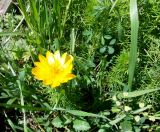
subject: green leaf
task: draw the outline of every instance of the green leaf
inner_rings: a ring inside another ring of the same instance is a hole
[[[86,131],[90,129],[91,128],[88,122],[83,120],[78,120],[77,118],[74,122],[73,120],[73,127],[75,130],[82,131]]]
[[[134,131],[136,132],[140,132],[141,130],[139,127],[135,126],[134,127]]]
[[[73,115],[80,116],[85,116],[96,117],[100,117],[105,118],[105,117],[100,115],[86,112],[77,110],[64,110],[67,112]]]
[[[130,12],[131,28],[131,45],[129,59],[129,69],[128,86],[130,92],[132,88],[132,85],[133,79],[134,77],[134,73],[136,65],[137,55],[137,47],[138,31],[139,26],[138,13],[137,4],[137,0],[130,0]]]
[[[109,44],[110,45],[114,45],[116,43],[116,39],[112,39]]]
[[[114,125],[122,120],[126,117],[126,115],[122,115],[120,116],[114,120],[109,122],[111,125]]]
[[[72,120],[67,118],[64,123],[66,125],[71,123],[72,121]]]
[[[46,127],[47,127],[51,124],[49,123],[51,122],[47,121],[42,124]]]
[[[105,35],[104,38],[108,40],[109,40],[113,37],[110,35]]]
[[[92,35],[92,31],[88,30],[85,30],[85,32],[84,30],[82,34],[85,36],[87,36]]]
[[[149,129],[150,126],[148,125],[143,125],[142,128],[145,129]]]
[[[101,40],[101,44],[104,45],[105,44],[105,40],[102,35]]]
[[[105,46],[101,48],[100,49],[100,53],[103,53],[101,54],[105,53],[106,49],[106,46]]]
[[[160,132],[160,126],[157,126],[156,128],[156,132]]]
[[[60,128],[64,127],[63,126],[63,123],[61,119],[58,117],[57,117],[53,119],[52,123],[55,127]]]
[[[107,116],[111,114],[109,111],[105,111],[101,113],[104,115]]]
[[[117,113],[121,111],[122,110],[116,107],[112,107],[111,111],[114,113]]]
[[[88,59],[86,62],[87,62],[88,67],[96,67],[96,66],[93,61]]]
[[[152,108],[152,105],[147,105],[147,106],[137,110],[133,111],[133,114],[137,114],[142,112],[148,109]]]
[[[19,72],[19,74],[18,78],[20,81],[24,81],[25,79],[25,69],[23,69],[23,70]]]
[[[17,100],[17,98],[16,97],[9,99],[7,102],[7,104],[11,104]]]
[[[117,96],[119,99],[124,98],[131,98],[139,96],[153,92],[160,90],[160,88],[158,88],[154,89],[141,90],[130,92],[125,92],[127,93],[122,92],[117,95]]]
[[[130,121],[124,121],[121,123],[120,124],[122,131],[123,132],[132,132],[132,126]]]
[[[103,124],[105,125],[101,125],[100,128],[105,129],[111,127],[109,124]]]
[[[114,49],[113,47],[109,46],[108,47],[108,52],[109,54],[113,54],[115,50]]]
[[[106,132],[106,129],[99,129],[98,132]]]
[[[51,132],[52,131],[52,127],[48,127],[48,125],[46,128],[46,132]]]

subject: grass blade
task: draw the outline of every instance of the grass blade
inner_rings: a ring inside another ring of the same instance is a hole
[[[22,36],[25,35],[21,32],[0,32],[0,36],[17,36],[18,35]]]
[[[28,5],[26,8],[26,3],[22,0],[17,0],[17,1],[19,5],[19,9],[22,14],[24,17],[26,22],[31,30],[34,31],[31,23],[30,18],[27,12],[28,11],[30,7]]]
[[[64,15],[64,17],[62,23],[62,29],[60,35],[60,39],[63,35],[62,36],[64,28],[64,27],[67,20],[68,13],[70,6],[72,0],[69,0],[67,5],[66,8]]]
[[[31,14],[33,17],[32,16],[33,20],[32,23],[34,20],[37,25],[37,28],[39,28],[40,20],[38,12],[36,6],[36,2],[34,0],[30,0],[30,8]]]
[[[15,126],[12,121],[8,118],[7,114],[4,112],[5,116],[6,117],[9,124],[13,131],[16,132],[16,130]]]
[[[136,67],[137,51],[137,47],[138,31],[139,23],[138,16],[137,1],[138,0],[130,0],[130,12],[131,28],[131,46],[129,60],[129,72],[128,83],[128,87],[129,91],[132,91],[132,84],[134,76],[135,67]]]
[[[118,1],[118,0],[114,1],[115,2],[110,1],[112,2],[112,6],[109,12],[109,14],[110,14],[116,5]]]
[[[25,110],[26,109],[22,108],[23,118],[23,122],[24,132],[27,132],[28,131],[27,128],[26,115]],[[17,83],[20,90],[20,96],[21,102],[21,106],[24,106],[24,100],[22,92],[22,86],[20,80],[17,80]]]
[[[140,96],[153,92],[160,90],[160,88],[154,88],[152,89],[140,90],[131,92],[123,93],[119,93],[118,96],[119,99],[126,98],[131,98]]]
[[[72,28],[70,36],[71,41],[70,44],[70,53],[73,54],[75,50],[75,43],[76,39],[75,30],[76,29]]]

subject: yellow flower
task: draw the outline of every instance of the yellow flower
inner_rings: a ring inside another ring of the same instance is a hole
[[[54,88],[58,86],[62,83],[68,82],[70,80],[76,77],[75,75],[70,72],[72,72],[73,64],[72,65],[73,58],[72,56],[65,53],[61,56],[59,51],[56,51],[53,55],[51,52],[47,51],[46,56],[47,57],[45,57],[40,54],[39,57],[40,62],[36,62],[34,63],[36,67],[35,66],[32,70],[32,73],[36,79],[41,80],[42,80],[45,85],[50,85]]]

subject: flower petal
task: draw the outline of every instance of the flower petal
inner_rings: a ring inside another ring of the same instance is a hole
[[[60,60],[61,56],[60,58],[60,53],[58,49],[54,54],[54,58],[57,60]]]
[[[72,79],[76,77],[74,74],[68,74],[68,75],[64,77],[62,81],[63,83],[67,82]]]
[[[42,55],[40,53],[39,58],[40,62],[45,62],[46,60],[46,58]]]
[[[54,81],[51,86],[53,88],[55,88],[59,86],[60,84],[60,82]]]
[[[73,56],[71,55],[67,55],[65,61],[65,63],[72,63],[73,59]]]
[[[61,58],[61,64],[63,65],[65,62],[67,55],[67,53],[64,53]]]
[[[46,56],[46,58],[48,62],[50,65],[54,63],[55,59],[54,60],[54,56],[51,52],[47,51]]]
[[[38,69],[37,67],[32,69],[32,73],[33,75],[37,75],[39,70]]]

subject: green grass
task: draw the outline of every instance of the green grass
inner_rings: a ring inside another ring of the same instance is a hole
[[[158,0],[150,1],[138,1],[134,0],[126,1],[100,0],[102,1],[92,0],[58,0],[30,0],[26,1],[22,0],[18,0],[18,5],[12,5],[6,14],[0,18],[0,39],[1,43],[0,58],[0,124],[2,127],[2,131],[23,131],[27,132],[38,131],[100,131],[158,131],[160,118],[159,111],[160,106],[159,102],[160,96],[159,92],[160,84],[160,40],[159,35],[160,31],[160,27],[159,23],[160,19],[159,7],[160,3]],[[34,65],[34,61],[38,61],[38,54],[45,55],[48,50],[52,52],[59,50],[63,53],[66,52],[70,54],[74,57],[74,63],[73,72],[77,77],[71,81],[62,85],[56,89],[53,89],[48,86],[43,85],[41,81],[36,80],[31,73],[31,70]]]

